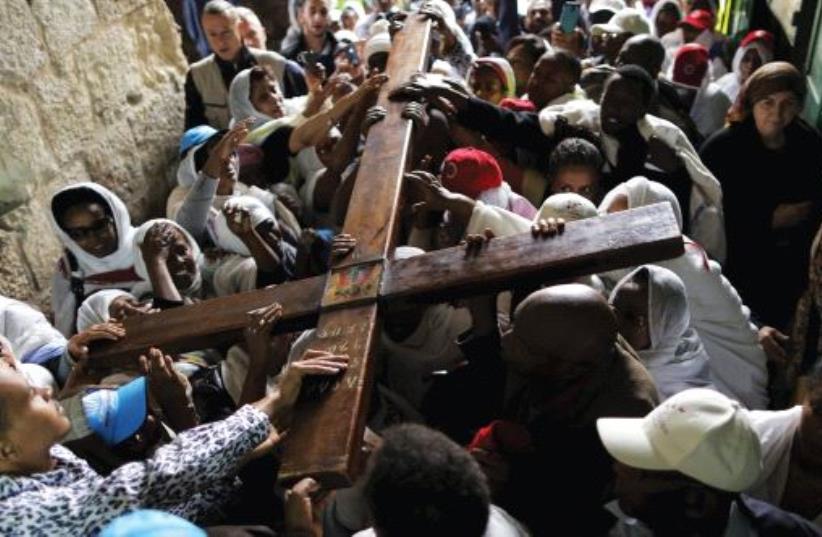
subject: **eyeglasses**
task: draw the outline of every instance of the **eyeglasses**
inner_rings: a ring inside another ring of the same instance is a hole
[[[91,236],[97,236],[107,229],[107,228],[112,221],[112,217],[105,217],[94,222],[89,226],[85,227],[69,228],[65,229],[66,234],[75,241],[81,241]]]

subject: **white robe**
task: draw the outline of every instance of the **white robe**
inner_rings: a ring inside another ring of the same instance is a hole
[[[794,439],[801,422],[803,408],[800,404],[787,410],[775,411],[754,411],[749,413],[753,426],[759,437],[762,449],[763,469],[760,479],[747,493],[757,498],[777,506],[781,503],[787,483],[790,467],[790,460]],[[822,512],[812,521],[817,527],[822,528]]]
[[[750,311],[743,303],[736,290],[722,274],[720,264],[709,259],[701,247],[685,236],[685,253],[679,257],[654,263],[674,272],[685,284],[691,316],[691,324],[701,339],[709,358],[712,382],[717,390],[738,401],[751,409],[764,409],[768,406],[766,356],[758,341],[758,331],[750,321]],[[659,186],[644,191],[642,204],[650,204],[675,198],[669,190],[658,183],[649,182]],[[633,179],[620,185],[605,197],[600,207],[601,212],[606,208],[615,191],[643,183]],[[631,270],[621,269],[603,274],[603,278],[612,282],[619,280]],[[635,204],[636,194],[628,195],[629,208],[635,208],[642,205]],[[679,206],[672,203],[676,213]]]

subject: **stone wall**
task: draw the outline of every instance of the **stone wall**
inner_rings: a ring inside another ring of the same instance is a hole
[[[183,82],[187,66],[180,47],[179,31],[163,0],[1,0],[0,5],[0,185],[0,294],[48,305],[50,280],[60,250],[47,220],[48,200],[57,188],[74,182],[92,180],[105,185],[124,198],[136,223],[161,214],[173,172],[176,148],[183,124]]]

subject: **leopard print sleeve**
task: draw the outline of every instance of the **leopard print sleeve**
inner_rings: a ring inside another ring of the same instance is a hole
[[[236,473],[240,460],[268,437],[271,427],[266,415],[249,406],[245,406],[225,420],[205,425],[183,432],[171,443],[159,449],[151,459],[124,465],[105,478],[94,473],[84,461],[66,455],[64,450],[58,446],[52,450],[58,465],[51,472],[22,477],[0,476],[0,535],[58,536],[63,535],[94,535],[110,521],[118,516],[140,508],[157,508],[179,512],[181,507],[187,505],[186,515],[196,519],[199,514],[190,509],[197,504],[199,509],[209,509],[208,502],[191,502],[196,496],[213,497],[209,489],[226,490],[226,484]]]

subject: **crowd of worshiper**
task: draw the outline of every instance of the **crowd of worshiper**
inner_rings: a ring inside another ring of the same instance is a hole
[[[190,66],[185,83],[186,112],[176,177],[163,217],[134,226],[125,204],[112,190],[93,182],[72,184],[52,193],[50,219],[64,251],[54,272],[51,310],[44,313],[9,296],[0,298],[0,535],[25,535],[527,536],[822,536],[822,138],[799,115],[806,91],[804,74],[775,57],[774,35],[754,27],[732,37],[717,32],[713,2],[593,0],[580,3],[532,0],[522,17],[514,0],[424,0],[420,3],[298,0],[280,52],[265,50],[266,32],[251,10],[211,0],[196,20],[212,52]],[[503,293],[432,305],[400,299],[383,309],[363,448],[368,454],[362,475],[350,488],[328,490],[309,477],[289,487],[277,483],[282,440],[295,425],[293,409],[306,378],[344,376],[350,356],[319,349],[314,331],[278,333],[286,303],[251,311],[240,342],[173,355],[151,347],[130,370],[103,369],[94,363],[94,345],[127,337],[125,320],[216,298],[320,275],[351,254],[359,238],[341,233],[369,131],[389,114],[376,100],[386,87],[394,37],[414,18],[432,21],[432,44],[425,72],[391,86],[390,98],[413,125],[395,260],[449,247],[464,248],[478,259],[498,238],[520,233],[546,247],[574,233],[576,221],[667,202],[682,230],[684,253],[675,258],[544,285],[513,286]]]

